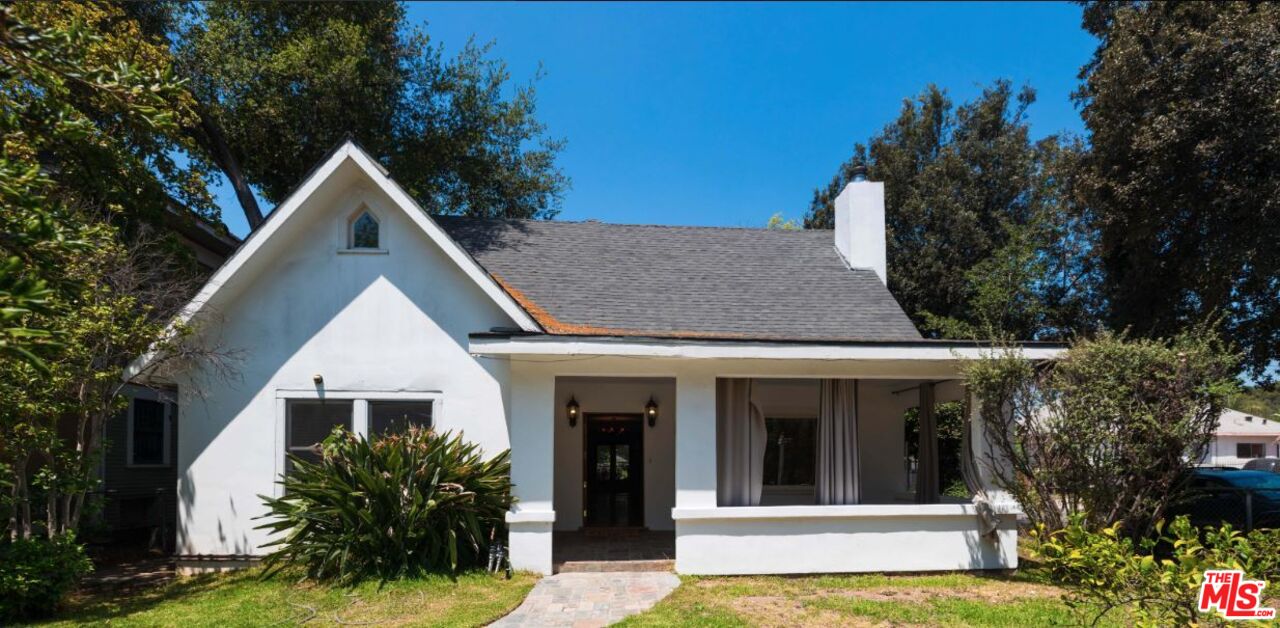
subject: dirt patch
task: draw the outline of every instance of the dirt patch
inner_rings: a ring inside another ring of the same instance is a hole
[[[819,597],[815,595],[798,597],[794,596],[746,596],[733,598],[730,608],[743,617],[749,617],[754,625],[770,628],[824,628],[837,625],[863,628],[887,624],[863,618],[851,617],[830,610],[806,608],[804,602]]]
[[[873,601],[882,601],[920,603],[942,598],[998,603],[1014,599],[1043,598],[1060,598],[1063,592],[1061,589],[1046,585],[1027,583],[1003,583],[1001,584],[987,584],[963,588],[933,587],[853,589],[827,589],[817,593],[820,595],[851,597]]]

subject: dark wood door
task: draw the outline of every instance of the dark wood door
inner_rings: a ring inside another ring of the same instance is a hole
[[[586,420],[586,464],[584,472],[585,484],[585,526],[643,526],[643,435],[641,415],[587,415]]]

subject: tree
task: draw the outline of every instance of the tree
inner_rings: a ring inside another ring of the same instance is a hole
[[[1135,539],[1146,537],[1169,504],[1181,496],[1188,460],[1200,459],[1211,441],[1227,399],[1236,392],[1239,356],[1223,344],[1216,333],[1201,325],[1166,341],[1101,334],[1096,339],[1075,341],[1059,361],[1038,366],[1023,358],[1015,347],[1000,348],[963,366],[967,387],[979,400],[978,413],[990,454],[982,461],[996,484],[1016,499],[1033,525],[1044,525],[1049,531],[1062,529],[1077,515],[1093,530],[1118,522]]]
[[[536,102],[533,85],[510,87],[505,63],[488,57],[489,48],[469,42],[456,57],[447,60],[422,29],[408,24],[402,6],[391,2],[341,3],[220,1],[199,4],[171,3],[126,5],[157,42],[172,42],[172,52],[196,102],[197,120],[185,128],[199,148],[192,155],[207,167],[221,171],[231,182],[251,228],[263,219],[252,191],[279,203],[326,152],[347,135],[353,136],[386,166],[407,191],[433,213],[546,218],[554,216],[568,181],[553,162],[564,142],[546,137],[544,125],[535,118]]]
[[[1270,418],[1280,421],[1280,390],[1274,389],[1266,389],[1259,387],[1252,387],[1243,390],[1230,400],[1229,404],[1231,408],[1247,413]]]
[[[1083,68],[1076,100],[1090,134],[1090,150],[1080,160],[1075,185],[1101,270],[1107,322],[1114,328],[1149,337],[1166,336],[1187,325],[1219,314],[1225,318],[1227,333],[1243,347],[1248,374],[1263,380],[1275,377],[1268,369],[1280,355],[1280,154],[1280,9],[1275,3],[1235,2],[1212,3],[1106,2],[1085,4],[1084,27],[1100,39],[1091,61]]]
[[[118,408],[125,364],[150,347],[157,351],[155,365],[198,354],[182,326],[167,327],[177,305],[191,295],[190,283],[174,274],[181,269],[164,243],[146,238],[148,220],[171,210],[174,195],[201,198],[199,170],[177,165],[171,153],[184,148],[179,130],[188,111],[183,84],[174,78],[163,49],[147,48],[118,9],[105,4],[17,3],[0,6],[0,199],[5,207],[0,216],[0,320],[5,328],[0,344],[0,462],[8,495],[1,500],[11,536],[29,538],[40,520],[50,539],[75,528],[101,443],[101,426]],[[44,516],[32,515],[32,494],[44,499]]]
[[[61,349],[45,359],[43,371],[21,362],[6,363],[0,370],[0,462],[12,473],[9,533],[16,538],[30,538],[42,520],[45,534],[51,539],[76,530],[85,506],[85,493],[94,486],[96,465],[103,447],[104,426],[122,411],[127,401],[120,393],[126,385],[138,383],[151,374],[177,365],[214,370],[215,375],[228,373],[232,354],[195,334],[199,322],[172,323],[200,283],[194,260],[166,240],[153,237],[144,229],[124,244],[115,226],[86,213],[79,217],[88,246],[76,248],[63,257],[59,272],[65,274],[65,285],[76,287],[51,298],[46,326],[60,330]],[[125,369],[143,353],[150,357],[146,367],[137,373]],[[37,495],[44,503],[43,516],[35,517],[30,504]]]
[[[51,312],[48,304],[57,291],[75,288],[54,280],[65,255],[84,244],[81,226],[72,219],[71,207],[80,204],[111,208],[133,216],[164,207],[170,191],[154,173],[167,173],[172,181],[186,180],[193,173],[177,168],[167,154],[177,145],[162,138],[166,132],[176,130],[180,107],[174,106],[182,90],[166,67],[152,63],[129,43],[128,32],[116,32],[109,38],[97,34],[113,14],[92,5],[22,3],[0,6],[0,201],[5,209],[0,214],[0,364],[16,358],[39,367],[41,355],[57,346],[56,329],[34,326],[34,317]]]
[[[1089,327],[1088,272],[1078,238],[1070,236],[1073,226],[1060,193],[1060,164],[1069,158],[1073,148],[1052,137],[1033,143],[1024,115],[1036,98],[1030,87],[1015,93],[1008,81],[997,81],[973,101],[955,108],[943,90],[931,84],[913,100],[904,101],[899,117],[864,145],[860,143],[827,186],[816,190],[804,223],[807,228],[833,228],[833,201],[852,177],[855,166],[865,164],[871,179],[886,182],[889,288],[921,330],[934,337],[987,336],[997,332],[1028,338],[1063,335],[1068,331]]]
[[[786,218],[781,212],[775,212],[768,220],[765,228],[773,230],[784,230],[788,231],[801,229],[802,225],[795,220]]]

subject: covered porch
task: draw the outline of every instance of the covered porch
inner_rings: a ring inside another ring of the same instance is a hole
[[[514,481],[519,502],[508,517],[513,566],[551,574],[554,564],[565,562],[566,543],[591,539],[590,533],[604,528],[673,534],[675,570],[689,574],[738,574],[999,569],[1016,567],[1016,506],[988,491],[999,519],[996,529],[984,532],[977,507],[966,498],[941,496],[936,431],[922,448],[908,424],[936,425],[921,408],[964,401],[959,360],[977,354],[977,346],[936,343],[805,345],[695,341],[472,336],[472,352],[508,359],[512,384],[509,412]],[[850,481],[835,500],[819,478],[832,470],[819,451],[833,446],[822,425],[823,384],[841,383],[853,395],[847,403],[852,439],[840,451]],[[596,536],[596,556],[632,556],[626,535]],[[752,411],[727,412],[729,381],[748,388]],[[726,433],[742,426],[748,434],[736,450]],[[979,424],[967,424],[975,448],[983,446]],[[728,459],[741,457],[736,473]]]

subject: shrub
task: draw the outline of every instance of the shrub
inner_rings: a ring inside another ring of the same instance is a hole
[[[1093,530],[1121,521],[1125,533],[1136,539],[1149,535],[1154,524],[1185,486],[1187,460],[1198,460],[1210,442],[1226,399],[1235,391],[1239,357],[1208,328],[1197,328],[1170,340],[1132,340],[1106,333],[1095,339],[1075,341],[1060,359],[1045,365],[1032,364],[1015,348],[994,351],[993,355],[967,363],[964,368],[969,388],[979,399],[979,414],[991,454],[983,461],[996,484],[1017,499],[1032,524],[1045,524],[1050,530],[1064,528],[1073,514],[1083,514]]]
[[[1086,526],[1084,515],[1074,515],[1066,528],[1050,533],[1043,525],[1031,532],[1031,556],[1042,561],[1056,581],[1069,588],[1068,604],[1080,615],[1082,621],[1093,624],[1115,609],[1127,609],[1140,625],[1158,626],[1202,624],[1213,621],[1213,617],[1197,612],[1197,597],[1204,570],[1209,569],[1242,569],[1249,578],[1273,581],[1280,577],[1280,530],[1260,530],[1244,535],[1228,526],[1196,530],[1183,515],[1166,528],[1161,523],[1156,526],[1157,534],[1136,542],[1122,533],[1118,523],[1095,532]]]
[[[66,594],[70,592],[80,578],[92,571],[92,565],[81,546],[71,534],[50,540],[45,537],[0,541],[0,618],[9,620],[47,615],[55,610]]]
[[[369,441],[337,428],[323,444],[323,456],[316,464],[291,456],[292,471],[282,480],[285,496],[280,498],[264,497],[270,521],[258,527],[281,535],[267,546],[276,548],[265,559],[269,576],[288,564],[303,566],[309,578],[351,584],[364,578],[392,579],[479,565],[486,559],[491,533],[504,527],[504,518],[512,503],[509,450],[486,461],[477,446],[463,441],[460,435],[411,428],[406,432]]]

